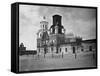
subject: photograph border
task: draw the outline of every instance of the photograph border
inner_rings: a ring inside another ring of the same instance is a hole
[[[98,20],[97,21],[98,17],[97,19],[98,14],[97,16],[98,8],[99,7],[87,6],[83,6],[77,5],[79,6],[73,5],[68,5],[54,4],[49,4],[45,3],[47,4],[43,3],[33,3],[21,2],[18,2],[11,4],[11,72],[18,73],[29,73],[42,72],[46,72],[59,71],[76,70],[91,69],[97,69],[98,61],[97,62],[98,58],[97,59],[98,55],[98,35],[97,37],[98,33],[97,31],[98,31],[97,27],[98,29],[97,25],[99,24],[97,24]],[[59,69],[45,70],[38,70],[32,71],[34,70],[30,71],[19,71],[19,5],[35,5],[44,6],[48,6],[63,7],[70,7],[85,8],[92,8],[96,9],[96,67],[90,67],[76,68]]]

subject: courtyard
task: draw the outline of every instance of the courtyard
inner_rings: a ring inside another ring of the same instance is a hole
[[[83,53],[82,51],[81,53],[77,53],[76,57],[75,58],[75,54],[64,54],[62,57],[62,54],[56,55],[52,55],[52,53],[50,54],[45,54],[45,56],[43,55],[38,55],[40,56],[36,55],[23,55],[19,57],[19,71],[29,71],[44,70],[59,69],[64,69],[77,68],[81,68],[88,67],[86,68],[91,67],[96,67],[96,53],[92,52],[85,52]]]

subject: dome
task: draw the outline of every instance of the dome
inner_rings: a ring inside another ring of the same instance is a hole
[[[74,38],[74,34],[72,33],[68,33],[67,35],[66,33],[66,38]]]
[[[48,32],[46,31],[47,32],[43,32],[42,39],[44,40],[49,39]]]

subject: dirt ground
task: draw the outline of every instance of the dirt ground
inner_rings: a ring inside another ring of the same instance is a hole
[[[19,57],[19,71],[30,71],[39,70],[43,70],[58,69],[63,69],[74,68],[78,68],[91,67],[95,67],[96,65],[96,57],[95,57],[96,55],[92,52],[88,52],[84,53],[79,53],[76,55],[76,59],[75,56],[75,54],[64,54],[63,56],[61,55],[53,55],[53,56],[52,58],[52,54],[46,54],[44,59],[44,55],[42,55],[38,57],[38,55],[32,56],[34,55],[27,55],[29,56],[25,55]]]

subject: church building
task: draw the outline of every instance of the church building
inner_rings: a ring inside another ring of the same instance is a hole
[[[83,47],[86,46],[83,44],[88,44],[87,43],[85,43],[84,42],[81,37],[77,36],[73,36],[75,35],[72,33],[67,33],[69,34],[64,33],[66,32],[66,30],[62,24],[62,16],[58,15],[53,15],[52,19],[53,17],[52,25],[51,25],[49,29],[48,27],[48,22],[47,22],[45,17],[44,16],[43,21],[40,22],[40,27],[41,27],[39,31],[37,33],[37,52],[40,54],[45,54],[50,53],[59,54],[63,53],[65,54],[70,53],[74,53],[83,51]],[[93,42],[94,44],[95,46],[95,44],[93,40]],[[92,44],[90,43],[88,43],[89,44],[88,45]],[[91,39],[90,41],[91,42]]]

